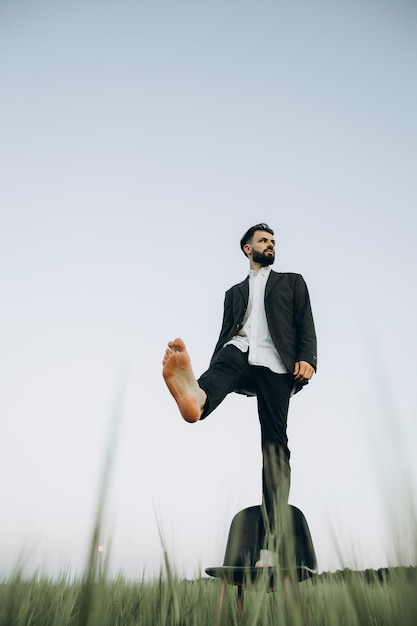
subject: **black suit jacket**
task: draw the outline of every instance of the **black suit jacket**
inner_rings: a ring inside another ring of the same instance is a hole
[[[305,282],[301,274],[289,273],[279,273],[272,270],[268,278],[265,290],[265,307],[269,330],[274,344],[289,372],[293,372],[296,361],[304,360],[312,365],[316,371],[317,365],[317,356],[316,337],[308,290]],[[249,276],[244,281],[230,288],[225,294],[223,324],[212,358],[213,362],[222,347],[236,335],[242,326],[248,303],[249,295]],[[300,390],[305,383],[296,382],[296,391]],[[248,389],[242,393],[250,393]]]

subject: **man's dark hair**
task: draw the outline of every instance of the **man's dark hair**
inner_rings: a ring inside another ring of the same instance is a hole
[[[252,239],[255,232],[259,230],[268,232],[269,234],[274,235],[273,230],[265,223],[258,223],[247,230],[243,236],[240,241],[240,246],[246,257],[246,254],[243,249],[246,244]]]

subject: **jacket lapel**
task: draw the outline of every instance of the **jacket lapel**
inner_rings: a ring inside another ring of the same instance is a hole
[[[240,283],[238,284],[238,288],[243,297],[245,302],[247,303],[249,299],[249,277],[246,277],[246,279]]]
[[[282,277],[282,273],[274,272],[276,271],[271,271],[269,276],[267,282],[265,290],[265,300],[267,299],[274,288],[281,278]]]

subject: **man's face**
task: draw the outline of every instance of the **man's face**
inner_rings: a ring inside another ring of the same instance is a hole
[[[262,266],[267,266],[273,264],[275,259],[275,237],[266,231],[255,231],[251,245],[252,257],[252,261],[261,265]]]

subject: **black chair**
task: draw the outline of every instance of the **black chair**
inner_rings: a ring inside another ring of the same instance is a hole
[[[237,585],[237,611],[239,619],[243,606],[243,588],[253,588],[258,583],[266,584],[270,591],[275,590],[276,567],[269,567],[266,575],[265,568],[254,567],[258,560],[265,536],[265,532],[261,507],[257,505],[245,509],[239,512],[234,516],[230,528],[223,565],[222,566],[206,568],[205,572],[210,576],[221,579],[216,614],[216,624],[220,624],[224,597],[227,584]],[[288,504],[290,518],[292,522],[295,559],[295,566],[297,580],[302,581],[317,573],[317,561],[309,529],[303,513],[296,507]]]

